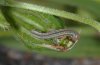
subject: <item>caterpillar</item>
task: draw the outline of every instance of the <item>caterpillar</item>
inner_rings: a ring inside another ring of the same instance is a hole
[[[62,51],[67,50],[72,48],[79,39],[79,33],[73,30],[65,29],[59,29],[61,30],[56,30],[49,32],[44,33],[38,32],[34,30],[31,31],[31,32],[33,35],[34,36],[41,39],[48,39],[52,38],[56,39],[56,44],[57,45],[53,45],[52,47],[58,49],[56,50]],[[73,44],[72,43],[68,49],[66,46],[62,46],[60,42],[60,45],[58,41],[57,40],[59,39],[63,39],[61,38],[65,38],[66,41],[66,39],[72,42]]]

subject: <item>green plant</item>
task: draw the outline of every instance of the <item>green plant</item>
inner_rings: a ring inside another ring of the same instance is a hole
[[[19,39],[23,40],[26,46],[28,46],[28,47],[36,50],[36,52],[39,51],[45,50],[49,51],[48,50],[52,52],[56,52],[49,49],[46,49],[42,47],[41,43],[46,43],[50,44],[53,42],[50,40],[41,40],[35,37],[33,39],[32,34],[30,34],[29,30],[33,30],[31,29],[37,30],[43,32],[47,32],[51,30],[49,29],[54,29],[54,30],[56,29],[65,28],[66,26],[62,20],[61,19],[63,18],[73,20],[72,22],[76,21],[79,22],[86,24],[87,24],[93,27],[97,30],[100,31],[100,23],[94,19],[97,17],[95,17],[93,18],[90,14],[86,15],[86,16],[78,14],[65,11],[47,7],[39,5],[31,4],[23,2],[16,1],[10,0],[2,0],[0,1],[1,11],[2,11],[0,15],[0,27],[5,29],[8,28],[9,28],[14,31]],[[87,11],[83,10],[84,12],[85,13],[89,11],[91,11],[97,14],[94,15],[97,15],[99,18],[99,15],[98,15],[100,10],[98,9],[100,5],[98,4],[94,4],[97,2],[94,2],[94,3],[90,0],[84,1],[92,3],[93,4],[89,5],[87,4],[88,7],[85,6],[87,5],[84,5],[78,4],[83,2],[80,2],[83,0],[78,1],[78,0],[75,2],[71,0],[70,1],[66,1],[69,5],[73,5],[77,6],[78,10],[82,7],[85,7],[87,8]],[[93,7],[93,9],[91,9],[92,7],[91,6],[94,6],[95,5],[95,7]],[[40,44],[41,45],[36,45],[36,44]],[[97,9],[96,7],[97,5],[98,7]],[[60,18],[57,18],[58,16]],[[61,3],[63,3],[62,1]],[[56,15],[57,17],[55,17]],[[7,19],[7,23],[6,21]],[[10,22],[10,26],[9,24]],[[96,9],[98,10],[95,10]]]

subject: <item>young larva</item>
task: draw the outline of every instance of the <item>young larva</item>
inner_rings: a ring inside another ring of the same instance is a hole
[[[41,33],[33,30],[31,31],[32,35],[38,38],[43,39],[47,39],[54,38],[54,39],[56,42],[55,41],[53,45],[50,46],[53,48],[60,51],[70,50],[75,44],[79,39],[79,33],[75,31],[66,29],[59,29],[61,30],[57,30],[45,33]],[[57,41],[62,41],[64,38],[64,42],[59,42]],[[68,42],[65,41],[68,40]],[[66,42],[66,43],[65,44],[65,42]],[[48,45],[48,44],[47,43],[47,45]]]

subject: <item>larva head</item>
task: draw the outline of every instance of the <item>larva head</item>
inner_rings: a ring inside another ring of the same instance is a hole
[[[71,36],[67,36],[68,39],[74,43],[76,43],[79,39],[79,33],[75,32],[71,34],[69,35]]]
[[[79,40],[79,33],[74,31],[70,31],[72,32],[61,35],[57,37],[59,40],[63,40],[61,39],[70,41],[72,42],[75,43]]]
[[[79,34],[76,32],[73,33],[61,35],[56,38],[57,48],[57,49],[61,50],[59,51],[64,51],[72,48],[75,43],[79,40]],[[58,47],[59,47],[60,48],[58,48]]]

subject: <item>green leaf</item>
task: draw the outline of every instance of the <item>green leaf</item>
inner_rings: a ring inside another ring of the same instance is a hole
[[[9,22],[8,24],[4,17],[0,9],[0,31],[5,31],[6,30],[7,31],[10,27]]]
[[[11,1],[13,2],[9,2],[5,5],[7,6],[21,8],[26,9],[34,11],[42,12],[43,13],[47,13],[48,14],[57,16],[69,19],[79,22],[86,24],[87,24],[93,27],[99,31],[100,31],[100,23],[99,22],[94,20],[94,19],[87,18],[83,16],[82,16],[72,13],[61,10],[54,9],[41,6],[39,6],[34,4],[22,3],[24,2]]]
[[[71,5],[82,8],[83,9],[88,10],[88,11],[92,13],[90,14],[95,14],[96,17],[97,15],[100,19],[100,14],[99,16],[100,12],[100,2],[96,2],[95,0],[50,0],[48,1],[56,2],[62,4],[67,4]]]
[[[41,13],[37,12],[34,12],[26,11],[26,9],[24,13],[24,10],[21,11],[21,10],[19,11],[15,9],[16,10],[12,9],[9,9],[9,7],[7,8],[6,6],[2,6],[2,7],[6,7],[6,9],[4,8],[2,8],[2,11],[6,20],[12,25],[15,25],[15,23],[18,24],[18,28],[20,29],[16,30],[16,28],[13,29],[15,29],[14,31],[17,37],[19,37],[20,40],[27,44],[24,44],[29,47],[30,45],[31,49],[33,49],[37,51],[42,48],[44,48],[43,51],[45,51],[45,49],[49,49],[49,50],[53,51],[55,49],[51,46],[55,44],[54,43],[53,39],[49,39],[43,40],[45,39],[40,39],[32,35],[31,30],[36,30],[41,32],[44,31],[42,32],[47,32],[53,30],[61,28],[63,28],[61,23],[61,19],[60,21],[53,16],[51,15]],[[10,11],[5,11],[7,9]],[[25,13],[28,12],[26,13],[28,14],[23,14]],[[16,26],[11,26],[14,27]],[[53,50],[51,50],[52,48]]]
[[[22,22],[23,24],[26,23],[28,25],[28,24],[34,27],[32,28],[35,29],[46,32],[46,31],[50,31],[61,28],[64,28],[65,23],[64,25],[63,22],[60,20],[51,15],[38,12],[28,10],[20,9],[13,9],[12,13],[13,15],[11,16],[15,16],[15,19],[20,21],[17,21],[21,24]],[[25,28],[29,27],[31,26],[25,26],[27,27]],[[25,13],[26,13],[26,14],[25,15]]]
[[[11,26],[16,29],[18,29],[18,25],[17,24],[11,15],[10,9],[11,11],[10,7],[6,6],[1,6],[0,9],[1,7],[1,11],[4,17],[9,24],[10,22],[10,26]]]

